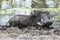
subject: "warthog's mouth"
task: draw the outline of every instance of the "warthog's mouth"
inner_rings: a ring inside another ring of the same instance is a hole
[[[53,23],[46,23],[46,24],[39,22],[36,23],[40,26],[49,26]]]

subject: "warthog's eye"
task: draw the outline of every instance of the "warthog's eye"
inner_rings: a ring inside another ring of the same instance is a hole
[[[47,17],[50,19],[52,17]]]

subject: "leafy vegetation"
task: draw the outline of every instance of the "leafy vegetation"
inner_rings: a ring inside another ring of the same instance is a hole
[[[53,17],[54,20],[57,20],[60,21],[60,13],[59,12],[60,12],[60,0],[52,0],[54,2],[55,5],[54,6],[53,8],[51,8],[46,4],[46,0],[33,0],[32,5],[31,5],[31,8],[24,8],[24,7],[18,8],[18,7],[16,7],[16,2],[13,5],[11,5],[12,6],[12,8],[4,9],[3,10],[1,9],[2,2],[3,0],[0,0],[0,17],[1,15],[13,15],[15,11],[23,11],[23,12],[27,10],[29,11],[33,11],[33,10],[48,11],[48,12],[58,12],[56,14],[58,14],[58,15],[56,15]],[[10,4],[12,4],[13,2],[12,2],[13,0],[5,0],[6,2],[10,2]],[[16,0],[15,0],[16,1]],[[47,1],[48,1],[48,0]],[[49,0],[50,1],[50,0]],[[53,14],[53,13],[52,13]]]

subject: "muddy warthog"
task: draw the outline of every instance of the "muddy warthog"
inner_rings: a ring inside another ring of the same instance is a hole
[[[16,27],[17,25],[20,29],[21,28],[29,26],[37,26],[44,27],[48,27],[53,23],[50,17],[49,12],[44,12],[38,11],[34,11],[32,15],[16,15],[11,18],[8,22],[10,27],[12,26]]]

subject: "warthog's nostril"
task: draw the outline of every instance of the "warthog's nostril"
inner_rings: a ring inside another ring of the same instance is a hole
[[[48,26],[52,25],[53,21],[49,20],[49,21],[44,22],[44,25]]]
[[[52,25],[53,22],[46,22],[45,25],[48,26]]]
[[[46,24],[48,25],[52,25],[52,22],[47,22]]]

